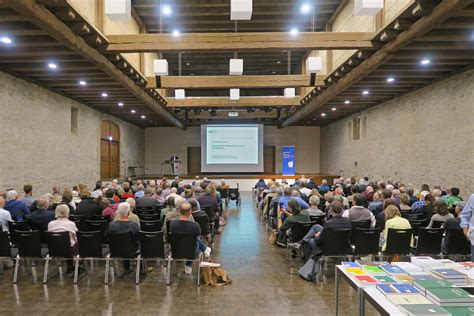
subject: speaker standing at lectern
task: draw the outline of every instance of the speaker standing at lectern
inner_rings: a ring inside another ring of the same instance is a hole
[[[173,175],[179,175],[179,170],[181,161],[180,160],[178,156],[172,156],[170,160],[172,172],[173,172]]]

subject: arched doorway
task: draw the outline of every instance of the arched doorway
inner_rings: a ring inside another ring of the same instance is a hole
[[[120,177],[120,130],[118,125],[111,121],[101,121],[101,164],[100,171],[101,179],[111,179]]]

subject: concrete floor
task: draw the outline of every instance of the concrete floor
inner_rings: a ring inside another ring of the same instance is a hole
[[[217,239],[211,256],[213,261],[220,262],[234,283],[219,288],[197,287],[193,268],[193,277],[182,274],[182,266],[178,264],[173,283],[166,287],[163,270],[158,267],[144,279],[138,287],[134,284],[134,275],[118,278],[108,286],[103,286],[103,265],[96,266],[91,273],[74,286],[70,276],[52,278],[45,287],[41,284],[42,268],[38,267],[39,276],[36,283],[30,275],[24,275],[15,287],[11,282],[11,269],[5,270],[4,276],[0,276],[0,314],[33,315],[61,315],[68,314],[111,315],[236,315],[329,315],[335,313],[334,298],[334,279],[330,277],[325,278],[324,282],[317,284],[305,281],[298,276],[295,271],[290,271],[290,265],[286,258],[284,249],[269,245],[268,240],[269,233],[253,207],[250,194],[244,193],[241,208],[236,208],[233,202],[226,211],[227,224]],[[341,315],[354,315],[357,309],[355,292],[342,281],[340,311]],[[367,315],[374,315],[377,313],[367,305]],[[51,267],[50,272],[54,272],[56,267]]]

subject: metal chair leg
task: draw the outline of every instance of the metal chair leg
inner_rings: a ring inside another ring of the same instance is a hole
[[[109,283],[109,278],[110,262],[110,255],[107,255],[105,263],[105,269],[104,284],[108,285]]]
[[[77,284],[78,280],[78,274],[80,259],[78,254],[74,259],[74,279],[73,283],[76,284]]]
[[[18,274],[19,264],[20,258],[18,254],[15,259],[15,265],[13,277],[13,284],[16,284],[17,282]]]
[[[136,260],[136,284],[137,286],[140,282],[140,267],[141,257],[139,254]]]
[[[171,260],[173,260],[169,257],[165,260],[167,260],[166,275],[166,284],[169,285],[171,284]]]
[[[197,281],[198,288],[200,285],[200,272],[201,264],[203,256],[202,253],[200,253],[198,263]]]
[[[49,254],[48,254],[45,259],[44,275],[43,278],[43,284],[47,284],[48,271],[50,258]]]

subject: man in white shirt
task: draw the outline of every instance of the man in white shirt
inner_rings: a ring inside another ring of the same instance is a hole
[[[305,182],[301,182],[301,186],[300,191],[302,193],[306,196],[309,197],[311,195],[312,191],[311,189],[307,188],[307,183]]]
[[[8,222],[12,220],[10,212],[4,209],[5,203],[5,199],[2,197],[0,197],[0,222],[2,229],[2,231],[7,231],[9,230],[8,226]]]

